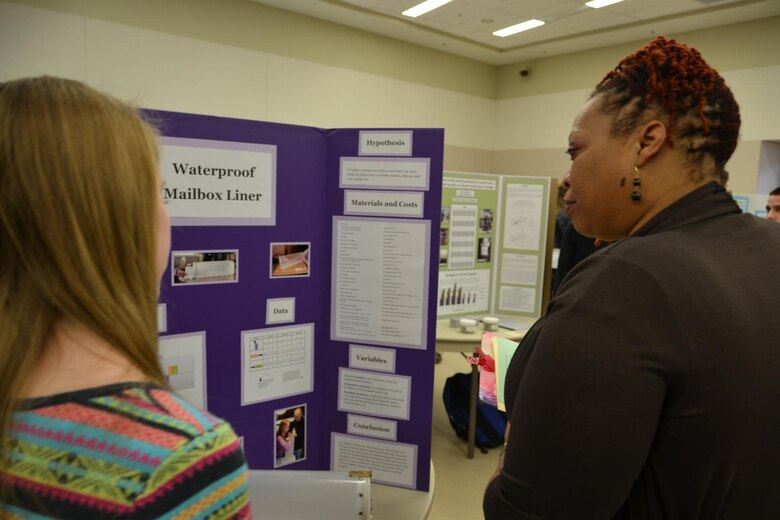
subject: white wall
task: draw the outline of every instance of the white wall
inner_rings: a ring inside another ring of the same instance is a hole
[[[83,17],[10,3],[0,3],[0,80],[45,74],[63,76],[81,80],[124,99],[132,100],[141,107],[323,127],[368,127],[377,126],[444,127],[446,143],[450,145],[489,149],[493,147],[495,102],[485,98],[326,65]]]
[[[60,75],[84,81],[143,107],[323,127],[445,127],[445,142],[453,157],[458,157],[459,164],[448,163],[452,169],[469,169],[462,164],[492,165],[501,172],[560,176],[568,166],[563,153],[572,120],[589,94],[574,77],[565,85],[562,78],[554,84],[561,91],[497,98],[503,80],[497,76],[494,97],[466,94],[463,89],[433,86],[430,76],[425,84],[408,79],[361,72],[359,62],[348,68],[274,53],[215,42],[231,40],[220,32],[196,38],[144,28],[154,22],[145,19],[132,25],[105,20],[112,15],[111,6],[133,11],[131,0],[112,0],[101,13],[102,19],[77,13],[93,11],[96,5],[74,0],[46,4],[47,0],[20,0],[70,8],[68,13],[0,0],[0,80],[43,74]],[[780,140],[780,104],[775,100],[780,77],[780,66],[776,62],[758,67],[722,71],[740,103],[742,112],[742,142],[729,166],[734,190],[751,192],[755,189],[761,140]],[[590,59],[589,69],[607,70],[602,62],[618,49],[604,49],[571,57],[577,64]],[[166,14],[150,13],[149,19],[166,28],[179,13],[175,5]],[[344,52],[355,52],[363,40],[345,30]],[[477,68],[468,63],[448,71],[450,77],[466,77]],[[386,39],[388,57],[398,59],[399,50],[401,43]],[[423,65],[430,68],[439,63],[436,56],[424,56]],[[227,12],[221,22],[227,27],[240,22]],[[730,29],[736,34],[749,34],[751,25]],[[252,11],[258,23],[273,13]],[[202,18],[205,25],[208,17],[192,10],[184,15]],[[565,57],[550,59],[549,65],[567,63]],[[300,45],[316,45],[316,34]],[[252,44],[265,49],[262,38]],[[537,71],[545,71],[543,64],[536,63]],[[534,81],[542,81],[545,76],[541,74]]]

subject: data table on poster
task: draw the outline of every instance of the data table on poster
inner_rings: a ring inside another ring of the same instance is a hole
[[[310,391],[313,387],[313,323],[292,326],[272,327],[242,332],[243,353],[242,386],[242,405],[246,405]]]
[[[305,362],[307,341],[306,332],[299,330],[292,330],[255,337],[251,339],[251,346],[249,352],[249,363],[250,371],[269,369],[301,364]]]

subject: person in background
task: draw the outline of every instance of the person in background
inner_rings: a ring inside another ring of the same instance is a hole
[[[780,187],[773,190],[769,195],[766,207],[767,215],[767,219],[776,222],[780,222]]]
[[[570,218],[566,215],[564,197],[567,190],[564,179],[563,178],[558,181],[556,204],[558,211],[556,215],[554,238],[554,248],[560,249],[563,238],[564,231],[570,222]]]
[[[227,423],[185,402],[168,388],[158,362],[156,313],[160,277],[165,269],[170,247],[170,227],[161,195],[157,134],[132,108],[77,81],[47,77],[0,82],[0,516],[14,518],[168,518],[250,518],[246,463],[237,437]],[[128,268],[136,260],[140,268]]]
[[[568,222],[564,228],[560,248],[557,267],[555,270],[552,283],[552,294],[555,295],[560,285],[570,270],[577,264],[599,249],[605,247],[606,243],[585,236],[579,233],[575,228],[572,222]]]
[[[486,519],[709,519],[780,518],[780,422],[777,417],[780,400],[780,320],[776,319],[777,286],[766,280],[780,280],[780,226],[741,211],[724,187],[729,177],[725,167],[736,146],[741,122],[738,104],[723,79],[693,48],[661,36],[625,59],[601,81],[573,122],[568,151],[573,161],[566,177],[569,187],[565,197],[567,212],[579,232],[611,244],[580,262],[566,277],[542,318],[527,333],[508,368],[505,395],[510,424],[496,474],[487,486],[483,504]]]
[[[293,421],[291,423],[291,431],[293,431],[295,435],[294,454],[296,460],[303,458],[304,454],[305,440],[305,421],[302,408],[298,407],[294,411]]]

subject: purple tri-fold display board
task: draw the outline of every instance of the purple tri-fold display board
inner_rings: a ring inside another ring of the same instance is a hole
[[[172,248],[158,307],[159,357],[170,386],[191,402],[229,421],[241,439],[249,466],[254,469],[368,470],[375,482],[421,490],[429,490],[437,279],[443,152],[443,129],[326,129],[201,115],[145,110],[161,132],[160,168],[163,194],[172,224]]]

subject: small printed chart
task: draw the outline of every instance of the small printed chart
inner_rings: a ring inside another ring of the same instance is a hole
[[[206,338],[204,331],[159,337],[158,355],[164,376],[173,389],[178,394],[192,404],[201,408],[207,408],[206,373],[205,360]]]
[[[302,394],[313,390],[313,323],[293,326],[273,327],[242,332],[242,406],[288,396]]]
[[[252,337],[247,361],[251,372],[274,369],[290,366],[296,366],[305,363],[308,337],[304,330],[295,330],[291,331],[281,331],[277,333]]]
[[[164,374],[168,382],[174,390],[178,391],[194,389],[195,385],[195,375],[194,370],[195,362],[194,355],[186,355],[184,356],[177,356],[160,359],[163,367]]]

